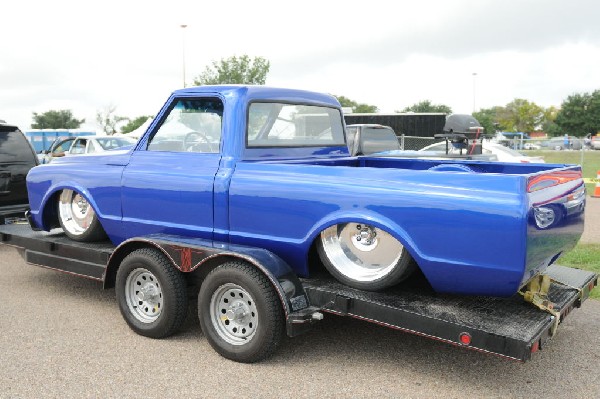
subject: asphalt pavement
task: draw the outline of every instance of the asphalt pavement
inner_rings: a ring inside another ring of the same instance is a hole
[[[0,246],[0,398],[284,398],[368,398],[520,398],[524,397],[587,398],[600,397],[600,301],[589,300],[567,318],[550,344],[529,362],[519,363],[464,349],[357,320],[329,315],[306,335],[288,339],[272,359],[253,365],[239,364],[222,358],[212,350],[201,331],[193,310],[183,330],[177,335],[159,341],[137,335],[130,330],[120,316],[113,290],[102,290],[100,283],[25,264],[13,248]]]

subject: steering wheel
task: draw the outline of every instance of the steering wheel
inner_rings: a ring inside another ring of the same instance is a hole
[[[213,152],[213,148],[211,143],[206,134],[202,132],[195,131],[186,134],[183,141],[183,146],[186,151],[193,151],[194,146],[198,144],[206,144],[208,148],[209,152]]]

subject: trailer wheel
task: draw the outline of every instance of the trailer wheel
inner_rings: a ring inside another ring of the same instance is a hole
[[[185,320],[187,313],[188,303],[186,282],[181,272],[175,269],[162,253],[156,249],[144,248],[132,252],[123,260],[117,272],[116,281],[116,295],[121,313],[127,323],[132,330],[141,335],[153,338],[162,338],[173,334],[179,329]]]
[[[377,291],[392,286],[406,279],[415,270],[415,265],[410,255],[401,243],[388,233],[378,228],[360,223],[344,223],[329,227],[322,232],[317,242],[317,250],[324,265],[335,278],[346,285],[363,290]]]
[[[102,227],[94,210],[84,196],[77,192],[69,189],[63,189],[58,200],[58,206],[59,222],[66,235],[73,240],[83,242],[88,242],[99,241],[107,237]]]
[[[249,264],[238,260],[221,265],[208,274],[201,286],[198,298],[198,313],[201,327],[209,343],[220,355],[231,360],[246,363],[253,363],[264,359],[272,355],[281,343],[285,329],[285,319],[282,305],[276,292],[266,276]]]

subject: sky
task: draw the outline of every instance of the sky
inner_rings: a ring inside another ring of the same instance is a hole
[[[470,113],[474,110],[506,104],[516,98],[523,98],[545,107],[558,106],[570,95],[600,89],[600,3],[596,0],[432,0],[404,1],[304,0],[299,2],[262,0],[246,1],[173,0],[169,1],[104,0],[100,1],[31,0],[4,2],[0,24],[0,118],[27,131],[31,125],[33,112],[68,109],[79,119],[85,118],[84,129],[99,130],[94,118],[97,111],[116,106],[116,114],[132,118],[156,114],[172,91],[188,85],[213,62],[236,55],[267,58],[271,65],[266,84],[270,86],[304,89],[344,96],[358,102],[377,106],[381,112],[393,112],[424,100],[450,106],[455,113]]]

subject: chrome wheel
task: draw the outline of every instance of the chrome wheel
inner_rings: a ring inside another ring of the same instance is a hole
[[[72,190],[66,189],[62,191],[59,200],[59,215],[61,224],[67,232],[74,236],[79,236],[85,233],[91,226],[95,218],[95,212],[86,199],[80,194]]]
[[[555,210],[551,207],[538,207],[534,209],[534,217],[536,225],[539,229],[544,229],[548,228],[554,224],[557,220],[557,216]]]
[[[329,262],[324,262],[350,281],[362,283],[375,281],[386,277],[396,269],[405,251],[403,245],[388,233],[376,227],[358,223],[348,223],[331,226],[320,234],[322,253]]]
[[[160,315],[163,308],[163,295],[162,288],[156,276],[149,271],[143,268],[136,268],[128,276],[125,283],[125,299],[130,312],[136,319],[143,323],[153,323]]]
[[[247,291],[240,286],[232,283],[228,283],[221,286],[213,293],[210,303],[210,319],[215,330],[221,339],[232,345],[244,345],[254,336],[258,325],[258,312],[254,300]]]

